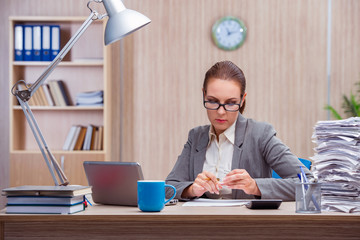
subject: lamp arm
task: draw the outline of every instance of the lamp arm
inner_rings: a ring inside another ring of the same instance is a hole
[[[31,129],[33,134],[42,154],[45,161],[48,167],[52,177],[55,185],[67,185],[70,183],[56,160],[54,156],[51,152],[43,136],[32,112],[27,102],[56,67],[60,63],[64,57],[74,45],[94,20],[100,19],[98,13],[92,10],[90,15],[85,21],[79,29],[67,43],[64,47],[55,58],[49,65],[33,85],[30,87],[28,87],[23,79],[14,84],[11,91],[13,95],[17,98],[24,113],[27,121]],[[26,90],[20,90],[20,84],[25,83]],[[60,181],[60,184],[56,178],[58,177]],[[57,175],[57,177],[54,172],[54,168]]]
[[[69,182],[66,176],[48,147],[34,116],[27,102],[22,101],[18,96],[17,98],[23,111],[27,121],[38,145],[40,150],[47,165],[54,182],[56,186],[61,185],[65,186],[69,184]],[[55,169],[57,176],[56,178],[56,176],[54,172],[54,168]],[[60,182],[60,185],[57,179],[58,176],[58,178]]]
[[[62,60],[65,56],[78,40],[94,20],[94,18],[97,14],[97,12],[93,11],[92,11],[90,15],[82,25],[79,29],[67,43],[51,63],[41,75],[37,80],[29,89],[31,92],[31,97],[34,93],[41,85],[47,78],[50,74]]]
[[[32,96],[37,90],[44,82],[50,74],[57,66],[61,62],[65,56],[78,40],[94,20],[99,19],[98,15],[100,15],[95,11],[91,11],[91,13],[89,16],[78,30],[66,44],[63,48],[55,58],[48,66],[45,70],[35,82],[30,87],[26,86],[27,89],[23,90],[18,90],[17,86],[25,81],[19,81],[13,86],[11,91],[13,95],[21,99],[25,102],[29,101]]]

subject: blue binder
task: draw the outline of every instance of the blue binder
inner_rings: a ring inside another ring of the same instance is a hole
[[[31,25],[24,25],[24,61],[32,61],[33,57],[33,29]]]
[[[60,51],[60,26],[58,25],[53,25],[55,26],[51,26],[51,60],[52,60],[57,56]]]
[[[39,25],[35,25],[37,26],[33,26],[33,60],[36,61],[41,61],[41,43],[42,27]]]
[[[24,49],[23,51],[24,42],[24,38],[23,25],[15,25],[14,28],[14,60],[17,61],[23,61]]]
[[[51,59],[50,53],[51,47],[51,26],[47,25],[43,25],[42,28],[42,38],[41,57],[42,61],[50,61]]]

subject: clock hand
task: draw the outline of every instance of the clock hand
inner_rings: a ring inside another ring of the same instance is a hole
[[[234,31],[230,32],[228,30],[228,35],[231,35],[239,32],[239,30]]]

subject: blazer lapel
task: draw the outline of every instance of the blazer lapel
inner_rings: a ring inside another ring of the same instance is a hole
[[[239,114],[236,125],[235,132],[235,139],[233,155],[232,162],[232,169],[240,169],[244,168],[244,167],[241,161],[240,162],[242,151],[242,147],[244,140],[247,124],[247,119],[245,118],[239,113]],[[236,193],[240,191],[233,190],[232,193],[233,198],[236,198]]]
[[[196,178],[198,174],[202,172],[203,170],[203,166],[205,161],[206,155],[207,146],[209,141],[209,127],[208,127],[201,133],[198,139],[199,139],[199,142],[196,147],[196,152],[194,155],[194,178]]]
[[[241,158],[242,147],[244,140],[247,124],[247,119],[245,118],[240,114],[239,114],[236,125],[235,132],[235,136],[234,149],[232,163],[232,169],[236,169],[241,167],[240,156]]]

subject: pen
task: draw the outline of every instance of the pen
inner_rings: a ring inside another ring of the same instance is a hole
[[[304,182],[307,183],[308,183],[308,180],[304,171],[302,167],[303,166],[300,166],[300,170],[302,175],[303,175]]]
[[[212,179],[208,177],[203,180],[210,180]],[[219,180],[221,179],[217,178],[216,177],[217,181],[221,181]]]
[[[305,187],[304,183],[304,179],[302,174],[300,174],[300,178],[302,189],[303,199],[304,209],[308,210],[307,209],[307,206],[305,197],[306,195]]]
[[[304,189],[305,191],[306,190],[311,191],[309,190],[308,189],[308,186],[305,184],[304,183],[309,183],[305,173],[302,167],[300,165],[301,174],[297,174],[299,178],[301,180],[303,191],[303,195],[304,193]],[[312,193],[311,195],[311,199],[314,204],[314,205],[318,211],[319,209],[320,211],[320,207],[315,198]],[[304,197],[305,199],[305,194]],[[304,181],[305,179],[305,182]],[[305,189],[304,188],[305,186]]]

